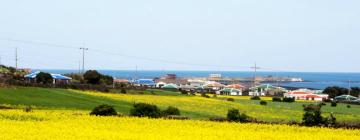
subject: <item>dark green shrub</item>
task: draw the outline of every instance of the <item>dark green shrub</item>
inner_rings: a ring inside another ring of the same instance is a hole
[[[351,106],[349,105],[347,105],[347,108],[351,108]]]
[[[41,72],[37,74],[36,78],[36,82],[38,83],[47,84],[51,84],[53,82],[53,78],[52,78],[51,74],[43,72]]]
[[[121,88],[120,93],[125,94],[128,92],[124,89],[122,89]]]
[[[117,113],[115,109],[114,110],[113,106],[102,104],[104,105],[100,105],[94,108],[90,114],[90,115],[103,116],[110,116],[117,115]]]
[[[336,123],[336,119],[333,115],[333,114],[332,112],[328,118],[327,117],[326,124],[329,126],[334,126],[338,123]]]
[[[337,103],[333,101],[332,103],[331,101],[331,107],[336,107],[337,105]]]
[[[32,107],[30,106],[25,106],[24,108],[24,112],[32,112]]]
[[[236,100],[233,98],[227,98],[227,101],[234,102]]]
[[[262,99],[258,96],[254,96],[249,99],[253,100],[260,100]]]
[[[145,103],[136,103],[132,106],[134,106],[134,108],[130,110],[130,115],[133,116],[142,117],[157,118],[161,117],[161,112],[157,106],[155,105],[153,105]]]
[[[310,104],[310,105],[305,106],[304,109],[305,112],[303,116],[303,121],[302,123],[307,126],[320,126],[326,124],[326,120],[321,116],[321,106],[317,105]]]
[[[210,121],[219,122],[225,122],[229,119],[222,117],[213,117],[209,119]]]
[[[217,98],[217,94],[213,94],[213,98]]]
[[[240,110],[234,109],[230,109],[227,114],[227,117],[228,121],[237,122],[248,122],[249,118],[246,114],[243,113],[242,115],[239,111]]]
[[[87,83],[92,84],[100,84],[101,77],[102,75],[95,70],[88,70],[88,72],[87,70],[83,76]]]
[[[283,99],[283,103],[284,102],[290,103],[295,102],[295,98],[288,97],[284,97]]]
[[[210,98],[210,96],[204,93],[201,93],[201,97]]]
[[[181,94],[186,95],[188,95],[188,92],[185,90],[180,90]]]
[[[178,120],[188,120],[191,118],[182,116],[174,115],[170,115],[165,117],[167,118],[165,119]]]
[[[180,110],[179,109],[175,107],[169,106],[166,110],[162,111],[163,116],[178,115],[179,117],[180,113]]]
[[[263,106],[267,105],[267,102],[262,100],[261,102],[260,100],[260,105],[265,105]]]
[[[279,97],[273,97],[272,100],[274,102],[282,102],[282,99]]]

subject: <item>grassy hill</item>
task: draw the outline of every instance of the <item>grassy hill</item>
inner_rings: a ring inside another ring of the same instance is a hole
[[[117,111],[123,114],[128,114],[134,102],[143,102],[155,104],[163,109],[169,106],[173,106],[179,108],[183,116],[187,116],[193,119],[207,119],[211,117],[225,117],[228,109],[233,108],[239,109],[252,117],[265,121],[277,122],[300,121],[303,113],[303,104],[309,104],[312,102],[281,103],[268,101],[268,106],[261,106],[258,101],[249,100],[249,97],[235,97],[231,96],[231,98],[235,98],[235,102],[225,101],[229,96],[219,96],[215,98],[206,98],[198,96],[185,96],[175,92],[162,91],[156,90],[152,92],[148,91],[145,91],[140,94],[134,91],[131,91],[127,94],[113,94],[94,92],[87,92],[74,90],[58,89],[32,88],[18,87],[20,88],[0,88],[0,104],[21,105],[33,105],[40,109],[46,109],[50,110],[55,109],[78,110],[90,110],[97,105],[102,104],[106,104],[113,105]],[[333,112],[339,121],[360,121],[360,106],[354,105],[350,108],[348,108],[343,104],[339,104],[338,107],[331,107],[328,103],[323,109],[324,115],[326,116],[331,112]],[[264,100],[271,100],[271,98],[264,98]]]

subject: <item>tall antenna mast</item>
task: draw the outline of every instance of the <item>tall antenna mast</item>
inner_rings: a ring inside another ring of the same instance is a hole
[[[351,80],[349,78],[348,85],[349,86],[348,89],[349,87],[348,91],[348,95],[352,94],[351,93]]]
[[[17,46],[15,49],[15,67],[17,70],[18,66],[18,57]]]
[[[85,71],[85,51],[90,49],[88,48],[83,47],[79,49],[82,50],[82,58],[83,56],[82,60],[83,58],[82,65],[82,73],[86,72]]]

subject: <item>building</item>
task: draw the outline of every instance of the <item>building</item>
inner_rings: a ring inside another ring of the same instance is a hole
[[[240,96],[242,95],[242,90],[233,88],[225,88],[217,92],[217,94],[225,95]]]
[[[136,79],[138,80],[134,80],[129,83],[139,86],[145,86],[154,87],[156,84],[153,79]]]
[[[209,81],[207,82],[206,82],[205,86],[204,84],[202,88],[205,89],[210,89],[216,91],[217,91],[222,89],[226,86],[222,84],[217,82]]]
[[[50,73],[50,76],[51,74],[53,80],[53,84],[67,84],[71,82],[72,78],[65,76],[64,76],[60,74],[54,74]],[[24,76],[24,78],[26,78],[29,83],[34,82],[36,82],[36,78],[37,76],[40,72],[41,71],[38,71],[34,72]]]
[[[302,89],[299,90],[291,91],[287,93],[284,94],[284,97],[293,98],[295,98],[295,100],[307,100],[322,101],[329,98],[330,97],[326,94],[315,94],[315,92],[310,90]]]
[[[268,84],[264,84],[250,88],[249,96],[250,95],[251,96],[261,96],[272,95],[272,96],[276,94],[277,93],[286,92],[286,89],[282,88],[283,87],[278,87]]]
[[[335,97],[335,100],[338,101],[342,102],[343,101],[351,101],[359,99],[355,97],[350,95],[343,95]]]
[[[155,79],[154,82],[156,83],[156,87],[161,88],[166,85],[172,84],[177,86],[179,88],[184,87],[188,85],[188,81],[187,79],[177,78],[178,77],[174,74],[168,74],[158,79]]]
[[[232,84],[230,85],[225,86],[225,88],[232,88],[240,90],[243,90],[247,88],[243,85],[239,84]]]

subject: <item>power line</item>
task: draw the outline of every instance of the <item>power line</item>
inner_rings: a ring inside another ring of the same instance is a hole
[[[18,69],[18,51],[16,46],[15,51],[15,68]]]

